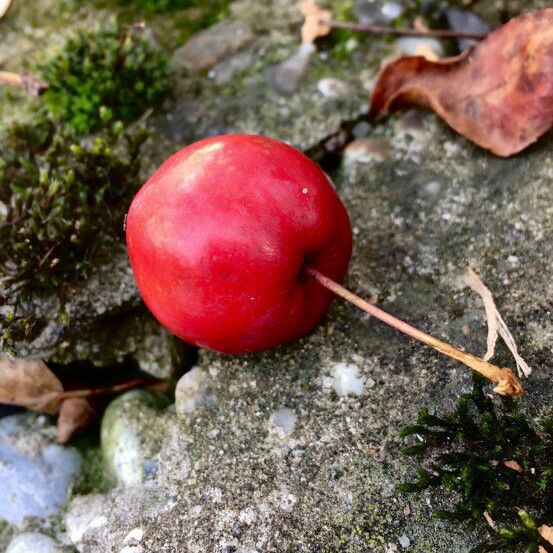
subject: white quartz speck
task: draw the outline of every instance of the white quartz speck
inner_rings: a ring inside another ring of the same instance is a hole
[[[337,394],[342,397],[349,395],[355,395],[360,396],[364,393],[365,378],[360,375],[358,366],[354,364],[340,363],[336,363],[332,369],[333,386]]]
[[[282,438],[289,436],[293,432],[297,420],[297,416],[294,411],[288,408],[280,408],[272,413],[269,422],[269,429],[272,431],[277,433]]]

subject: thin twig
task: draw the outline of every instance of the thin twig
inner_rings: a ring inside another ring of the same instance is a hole
[[[417,37],[446,38],[466,39],[481,40],[487,37],[487,33],[466,32],[451,30],[423,30],[382,26],[358,23],[350,22],[343,22],[332,20],[327,20],[323,19],[320,23],[336,29],[343,29],[372,34]]]
[[[307,268],[306,272],[326,288],[362,310],[401,332],[429,346],[443,354],[464,364],[496,384],[494,391],[503,395],[517,396],[522,394],[523,388],[519,380],[510,368],[500,368],[471,354],[465,352],[417,329],[371,304],[313,268]]]
[[[30,74],[21,74],[4,71],[0,71],[0,85],[8,86],[21,89],[25,91],[32,96],[38,96],[47,90],[48,84],[34,76]]]
[[[152,382],[141,379],[135,379],[127,382],[109,387],[67,391],[57,395],[60,400],[64,400],[69,398],[86,397],[115,393],[129,389],[140,387],[146,387],[151,384],[158,383],[156,382]]]

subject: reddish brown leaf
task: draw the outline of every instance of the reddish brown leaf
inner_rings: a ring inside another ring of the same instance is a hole
[[[76,398],[69,398],[64,400],[61,406],[57,424],[57,442],[61,444],[65,444],[80,430],[88,426],[95,419],[95,411],[86,398],[74,397]]]
[[[22,406],[32,410],[52,414],[58,411],[60,404],[60,395],[63,391],[63,387],[60,381],[41,359],[12,359],[6,356],[0,356],[0,403]]]
[[[553,123],[553,8],[527,14],[510,21],[483,41],[457,57],[432,62],[420,56],[400,58],[384,68],[377,81],[371,102],[370,112],[373,118],[408,104],[415,104],[430,107],[452,127],[470,140],[500,156],[508,156],[520,151],[538,139]]]

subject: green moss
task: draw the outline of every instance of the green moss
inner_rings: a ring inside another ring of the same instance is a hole
[[[0,348],[9,350],[9,343],[29,337],[32,333],[33,318],[20,310],[20,298],[55,292],[66,285],[86,278],[93,263],[102,257],[109,244],[123,240],[123,222],[124,214],[138,186],[139,150],[146,136],[144,129],[138,127],[126,132],[120,122],[110,123],[108,110],[102,110],[104,128],[94,136],[81,140],[72,129],[44,114],[38,114],[33,122],[13,124],[0,139],[0,201],[4,211],[0,223],[0,280],[4,291],[0,303]],[[68,324],[63,311],[60,315],[60,325]]]
[[[165,89],[168,62],[166,54],[155,45],[142,25],[122,27],[114,23],[106,28],[93,31],[81,31],[67,41],[63,48],[40,68],[42,76],[50,86],[43,97],[50,110],[79,132],[88,132],[98,129],[101,125],[99,110],[104,107],[112,112],[114,118],[129,122],[139,116],[158,99]]]
[[[78,438],[73,445],[80,451],[83,460],[80,473],[73,486],[72,492],[72,496],[85,495],[92,493],[103,493],[109,488],[105,475],[103,461],[98,435],[97,433],[88,432]]]
[[[414,482],[398,485],[403,492],[414,493],[433,488],[452,495],[453,509],[437,511],[436,516],[443,519],[464,523],[471,529],[479,528],[488,530],[489,539],[474,549],[472,553],[482,553],[492,551],[537,551],[540,544],[549,552],[551,545],[544,544],[537,530],[541,524],[550,524],[553,519],[553,419],[545,419],[537,426],[518,412],[513,399],[503,399],[498,407],[483,391],[481,378],[476,378],[473,391],[460,397],[457,409],[442,416],[433,415],[423,408],[415,425],[403,429],[401,437],[418,436],[418,442],[404,450],[405,455],[413,456],[425,461],[417,470],[417,478]],[[487,525],[485,519],[488,514],[496,523],[496,531]],[[516,462],[521,471],[505,465],[506,460]]]
[[[338,523],[331,521],[317,528],[316,532],[308,532],[306,539],[306,550],[315,553],[332,553],[336,552],[345,553],[354,553],[365,551],[377,552],[385,550],[386,542],[385,538],[386,528],[391,522],[390,512],[384,513],[372,502],[368,496],[358,496],[353,502],[351,509],[344,517],[342,521]],[[295,551],[294,547],[290,547],[290,551]]]

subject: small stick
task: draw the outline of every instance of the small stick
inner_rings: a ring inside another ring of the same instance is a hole
[[[115,393],[126,390],[139,387],[143,387],[147,388],[157,386],[159,385],[161,381],[147,381],[140,379],[135,379],[116,385],[108,387],[66,391],[55,396],[61,400],[64,400],[70,398],[78,398]]]
[[[332,28],[343,29],[379,35],[388,34],[398,36],[423,37],[440,38],[451,38],[481,40],[487,37],[487,33],[466,32],[450,30],[425,30],[401,28],[374,25],[350,22],[342,22],[333,20],[321,19],[320,24]]]
[[[497,386],[493,390],[502,395],[520,396],[524,391],[520,381],[510,368],[500,368],[482,359],[459,349],[417,329],[371,304],[313,268],[308,267],[305,272],[313,277],[316,281],[326,288],[362,310],[401,332],[429,346],[443,354],[464,364],[485,377]]]
[[[13,88],[19,88],[24,90],[32,96],[38,96],[47,90],[48,84],[42,81],[36,77],[30,74],[21,74],[4,71],[0,71],[0,85],[9,86]]]

